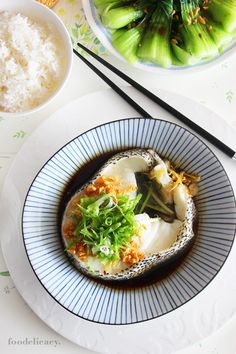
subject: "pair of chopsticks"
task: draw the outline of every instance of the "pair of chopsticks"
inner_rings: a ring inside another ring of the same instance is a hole
[[[81,44],[77,42],[77,46],[82,49],[103,65],[125,81],[142,93],[150,99],[168,112],[174,116],[180,121],[211,143],[231,158],[236,160],[236,152],[204,129],[192,121],[187,117],[183,114],[151,92],[134,80],[106,61],[102,58],[97,55]],[[143,117],[148,118],[152,118],[152,116],[147,112],[136,102],[122,90],[111,80],[96,67],[77,51],[74,49],[74,53],[89,67],[104,81],[116,92],[129,104]]]

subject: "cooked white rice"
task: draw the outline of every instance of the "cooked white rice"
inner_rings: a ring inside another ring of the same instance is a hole
[[[64,74],[63,51],[60,41],[54,29],[50,28],[48,25],[39,23],[27,17],[20,14],[13,14],[9,12],[0,12],[0,111],[11,112],[23,112],[31,109],[46,101],[55,91],[58,87]]]

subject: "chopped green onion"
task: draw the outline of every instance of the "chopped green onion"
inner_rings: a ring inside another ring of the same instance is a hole
[[[91,197],[81,198],[80,203],[78,207],[82,215],[82,222],[79,222],[76,228],[75,233],[77,242],[83,241],[89,250],[105,263],[111,261],[118,260],[120,257],[120,252],[121,248],[128,244],[131,240],[136,231],[136,223],[134,217],[134,211],[141,197],[140,193],[133,200],[127,195],[102,194],[97,197]]]

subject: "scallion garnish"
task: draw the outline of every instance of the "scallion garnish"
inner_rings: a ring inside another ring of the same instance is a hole
[[[141,197],[139,193],[133,200],[127,195],[104,194],[95,197],[91,197],[81,198],[78,207],[81,213],[82,221],[76,226],[75,235],[76,242],[82,242],[86,245],[88,254],[90,253],[96,256],[103,262],[111,262],[120,259],[120,252],[131,240],[136,231],[136,223],[134,217],[134,211]]]

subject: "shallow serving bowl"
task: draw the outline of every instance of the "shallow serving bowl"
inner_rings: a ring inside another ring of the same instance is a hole
[[[65,85],[70,75],[72,64],[73,55],[72,44],[71,39],[69,33],[63,23],[60,19],[54,12],[44,5],[36,1],[32,0],[0,0],[0,12],[4,11],[8,11],[14,13],[19,13],[35,20],[41,23],[46,23],[50,24],[53,31],[57,33],[62,42],[65,61],[64,75],[58,88],[54,92],[46,101],[39,105],[27,111],[14,113],[6,112],[0,112],[1,116],[7,117],[10,116],[16,116],[27,115],[35,112],[43,108],[55,99],[55,98],[61,91]]]
[[[148,71],[159,73],[172,75],[175,74],[177,75],[180,74],[197,72],[208,68],[218,64],[229,58],[231,56],[236,53],[236,39],[221,54],[212,59],[208,61],[202,62],[195,65],[187,66],[173,66],[169,68],[165,68],[151,63],[146,63],[139,61],[133,65],[133,66],[143,70]],[[124,62],[128,63],[127,62],[112,45],[111,38],[109,31],[105,28],[100,19],[100,17],[94,5],[93,0],[82,0],[83,8],[88,22],[94,33],[108,51],[118,58]]]
[[[236,206],[233,190],[225,170],[215,155],[203,142],[190,132],[177,125],[163,120],[139,118],[131,118],[104,124],[82,134],[65,145],[48,160],[38,173],[30,187],[25,200],[22,218],[22,228],[24,245],[30,263],[34,272],[41,283],[53,299],[70,312],[84,319],[95,322],[115,325],[135,323],[152,319],[166,314],[183,305],[201,292],[214,278],[220,270],[228,256],[234,240],[236,224]],[[198,212],[197,237],[191,250],[178,266],[167,276],[143,287],[123,288],[108,286],[93,280],[80,273],[71,263],[64,250],[58,229],[58,214],[60,202],[65,188],[78,169],[98,155],[115,150],[126,149],[135,147],[152,148],[187,172],[200,175],[199,192],[196,198],[196,204]]]

